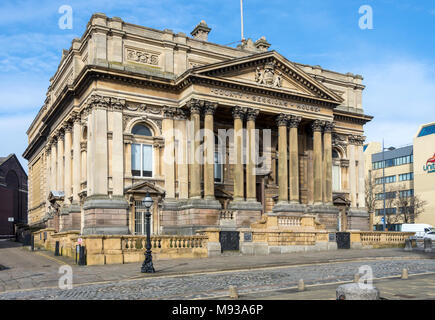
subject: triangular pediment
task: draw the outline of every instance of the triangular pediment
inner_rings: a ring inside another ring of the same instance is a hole
[[[265,90],[278,91],[284,93],[329,101],[333,103],[340,104],[344,101],[342,98],[331,90],[299,68],[293,63],[274,51],[270,51],[241,58],[233,59],[192,69],[190,74],[206,77],[237,84],[249,86],[254,86]]]
[[[134,185],[128,188],[127,187],[126,193],[139,193],[144,194],[148,193],[151,195],[162,195],[165,193],[164,189],[157,185],[153,183],[146,181]]]

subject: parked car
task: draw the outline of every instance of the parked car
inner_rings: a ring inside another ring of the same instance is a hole
[[[431,225],[427,224],[402,224],[401,227],[401,231],[404,232],[415,232],[415,236],[410,238],[420,239],[423,239],[427,233],[431,232],[435,232],[435,228]]]
[[[431,231],[427,233],[424,237],[424,239],[429,238],[433,241],[431,242],[435,242],[435,231]]]

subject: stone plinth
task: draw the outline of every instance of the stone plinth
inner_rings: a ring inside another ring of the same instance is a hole
[[[129,234],[128,225],[128,216],[127,212],[128,208],[128,203],[123,197],[109,198],[105,196],[91,196],[86,199],[83,206],[84,214],[84,223],[83,234],[87,235],[94,234]]]
[[[370,285],[363,284],[359,283],[349,283],[351,284],[340,285],[336,290],[336,296],[337,300],[380,300],[380,293],[377,288]]]

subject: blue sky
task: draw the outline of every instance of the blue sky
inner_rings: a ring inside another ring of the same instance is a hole
[[[385,139],[385,145],[399,146],[410,143],[420,124],[435,120],[433,111],[435,106],[435,0],[298,0],[284,1],[244,0],[245,37],[250,37],[255,40],[264,35],[276,50],[292,61],[315,65],[341,72],[350,72],[363,75],[366,88],[363,94],[363,106],[366,113],[376,117],[365,128],[368,141]],[[113,1],[97,0],[51,1],[47,0],[31,1],[17,1],[1,0],[0,5],[0,156],[16,152],[25,167],[26,163],[21,156],[27,145],[26,130],[43,103],[50,78],[54,73],[60,60],[62,49],[69,49],[73,38],[82,36],[92,12],[103,12],[110,17],[119,16],[125,21],[158,29],[170,29],[188,34],[199,21],[204,19],[212,30],[208,40],[221,44],[227,44],[240,40],[240,21],[239,0],[187,0],[133,0]],[[363,30],[359,28],[359,8],[363,5],[370,5],[373,9],[373,30]],[[73,29],[59,29],[58,22],[62,15],[58,12],[61,5],[70,5],[73,10]]]

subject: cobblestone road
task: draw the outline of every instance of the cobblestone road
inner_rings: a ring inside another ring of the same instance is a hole
[[[415,259],[413,260],[397,260],[346,262],[303,266],[279,267],[242,271],[234,271],[172,276],[153,276],[132,280],[111,281],[106,283],[78,285],[69,290],[62,290],[58,288],[8,292],[0,293],[0,300],[9,299],[87,299],[195,299],[219,297],[228,295],[228,287],[232,285],[238,287],[240,295],[268,290],[278,290],[295,286],[301,278],[308,284],[318,284],[342,281],[351,281],[362,265],[367,265],[372,268],[374,278],[377,278],[400,275],[403,268],[408,268],[410,274],[421,274],[435,271],[435,259]]]

